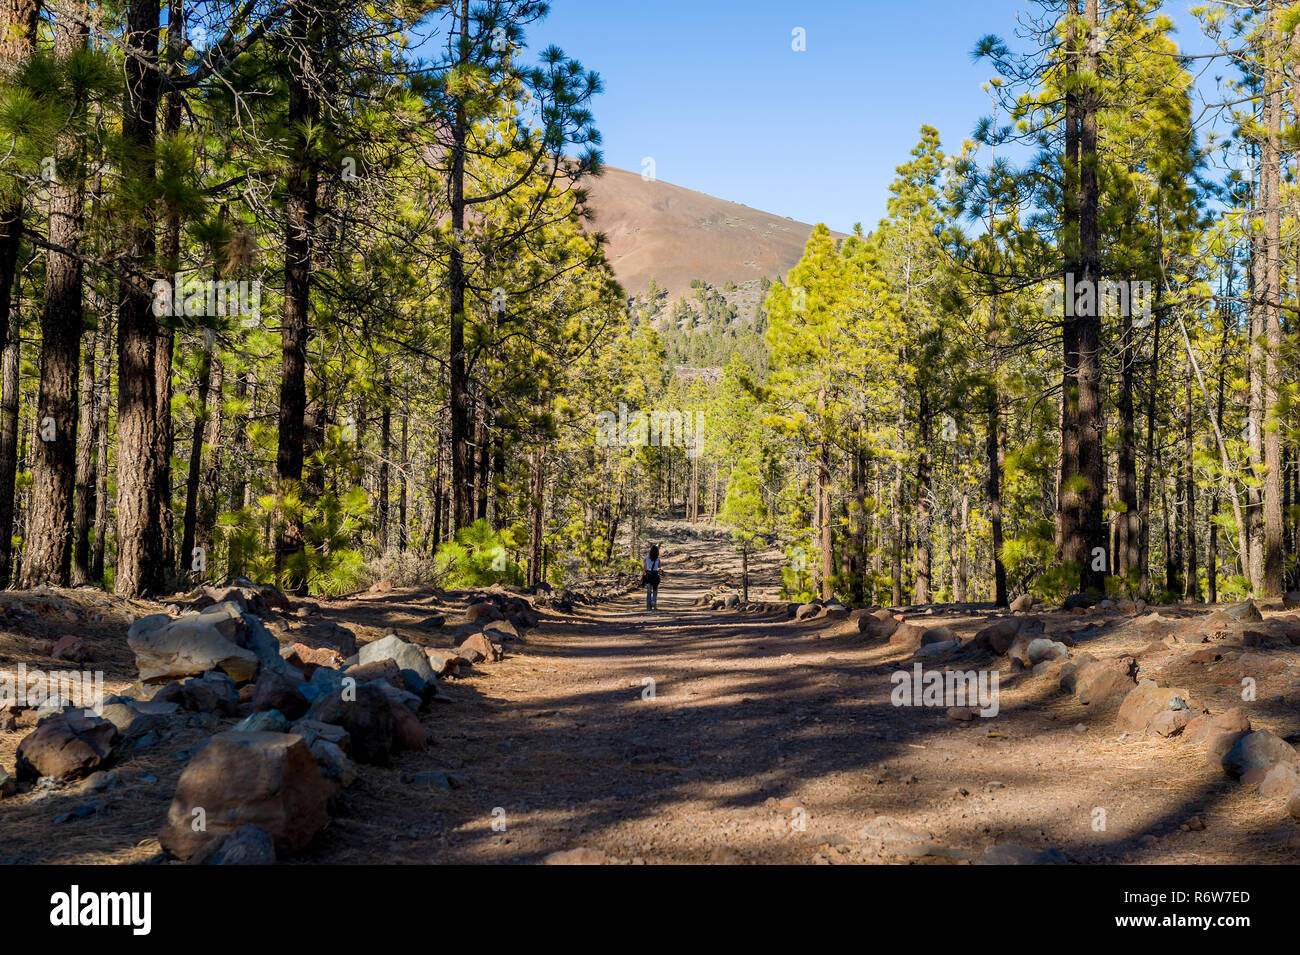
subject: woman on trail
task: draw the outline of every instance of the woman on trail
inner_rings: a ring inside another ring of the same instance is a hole
[[[657,597],[660,575],[659,547],[656,543],[650,547],[648,555],[644,561],[644,572],[642,582],[646,588],[646,610],[653,610],[657,608]]]

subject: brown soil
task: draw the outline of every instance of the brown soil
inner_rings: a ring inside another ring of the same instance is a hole
[[[427,754],[401,753],[388,768],[361,767],[342,809],[301,861],[315,863],[528,863],[560,850],[591,849],[613,862],[960,863],[998,842],[1057,849],[1078,863],[1293,863],[1300,860],[1300,833],[1284,808],[1208,766],[1201,746],[1174,739],[1119,738],[1112,715],[1092,717],[1049,677],[1001,667],[1001,709],[997,717],[952,723],[941,708],[894,707],[890,674],[911,657],[885,644],[866,642],[846,623],[787,620],[784,612],[712,611],[693,604],[736,574],[736,558],[719,539],[693,537],[666,545],[659,610],[647,613],[640,591],[566,617],[552,613],[502,660],[444,685],[449,699],[423,716],[436,742]],[[24,794],[0,802],[1,862],[140,862],[158,854],[157,833],[184,762],[176,756],[220,726],[198,717],[185,732],[116,767],[125,785],[107,794]],[[1294,649],[1254,652],[1210,666],[1180,663],[1195,646],[1178,645],[1182,652],[1142,656],[1142,675],[1185,688],[1214,713],[1242,705],[1255,724],[1295,740],[1300,659]],[[428,591],[404,591],[322,603],[322,616],[374,637],[390,626],[408,637],[430,609]],[[1074,631],[1081,650],[1100,656],[1140,650],[1151,641],[1119,615],[1045,613],[1048,635]],[[132,679],[120,623],[86,633],[122,688]],[[882,815],[950,853],[908,858],[873,836],[891,827]],[[1216,680],[1215,667],[1248,665],[1259,677],[1258,703],[1242,703],[1233,680]],[[775,600],[775,555],[763,555],[751,600]],[[920,618],[969,635],[983,625],[987,612]],[[455,775],[456,788],[425,788],[405,780],[439,769]],[[53,818],[88,800],[104,804],[94,816],[54,826]],[[0,666],[16,661],[26,635],[0,635]],[[0,764],[11,768],[21,729],[0,734]],[[1094,830],[1098,809],[1105,811],[1105,831]],[[28,665],[55,666],[48,658],[32,657]],[[1183,826],[1196,815],[1205,829]]]

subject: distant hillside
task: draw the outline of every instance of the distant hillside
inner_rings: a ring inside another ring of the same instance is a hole
[[[669,301],[691,294],[690,280],[697,279],[719,287],[731,282],[741,285],[764,278],[783,279],[800,257],[813,226],[663,182],[644,180],[640,174],[608,166],[603,176],[585,181],[595,219],[593,228],[608,235],[607,259],[630,297],[645,291],[652,278],[669,293]]]

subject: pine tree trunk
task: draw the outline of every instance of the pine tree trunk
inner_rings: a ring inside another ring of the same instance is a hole
[[[1000,435],[1000,410],[996,387],[990,383],[986,400],[986,452],[988,471],[986,489],[989,505],[989,517],[992,537],[991,547],[994,575],[993,602],[997,607],[1008,606],[1007,576],[1002,557],[1004,542],[1002,490],[1002,476],[1003,462]]]
[[[19,323],[19,308],[15,306],[10,313],[6,345],[0,359],[0,378],[3,384],[0,394],[0,588],[8,588],[12,582],[14,558],[13,547],[16,502],[15,493],[19,447],[21,337]]]
[[[150,289],[123,281],[119,288],[117,492],[117,564],[114,587],[118,595],[135,597],[156,595],[163,590],[163,549],[156,450],[163,438],[158,423],[155,355],[157,344],[157,326]],[[158,0],[131,0],[127,12],[126,102],[122,129],[131,163],[126,175],[147,189],[155,179],[154,153],[160,84],[158,68],[159,14]],[[153,224],[146,212],[138,211],[126,230],[127,263],[136,274],[153,267],[156,247]]]
[[[1092,592],[1104,591],[1104,578],[1109,569],[1109,560],[1098,570],[1092,558],[1099,548],[1105,555],[1107,542],[1104,524],[1104,423],[1102,401],[1101,333],[1102,325],[1099,296],[1094,295],[1094,307],[1080,320],[1078,347],[1078,387],[1079,475],[1085,480],[1080,502],[1082,557],[1081,589]],[[1100,287],[1100,240],[1099,223],[1100,193],[1098,181],[1098,93],[1089,85],[1082,96],[1080,159],[1081,196],[1080,211],[1081,260],[1084,274],[1095,290]],[[1088,32],[1087,69],[1095,77],[1101,72],[1098,40],[1099,14],[1098,0],[1085,0],[1085,15]]]
[[[961,503],[961,541],[957,577],[957,593],[961,596],[955,596],[955,601],[966,602],[969,598],[969,536],[970,532],[969,517],[969,492],[963,488]]]
[[[505,513],[503,489],[505,488],[506,463],[505,434],[498,417],[499,412],[494,412],[494,422],[495,426],[491,439],[492,459],[491,457],[490,502],[489,517],[494,527],[504,527],[509,521]]]
[[[449,338],[451,478],[452,492],[452,530],[459,530],[473,523],[474,479],[470,447],[471,431],[468,376],[464,337],[467,282],[462,241],[465,224],[465,176],[466,146],[469,124],[464,103],[458,101],[452,125],[450,200],[450,213],[453,235],[448,264],[448,278],[450,323]],[[461,0],[459,15],[461,37],[469,35],[469,0]]]
[[[1065,313],[1062,320],[1062,380],[1059,414],[1061,438],[1057,488],[1058,495],[1056,541],[1060,561],[1068,563],[1071,555],[1078,556],[1081,521],[1078,497],[1068,481],[1078,472],[1079,460],[1077,406],[1078,368],[1077,364],[1078,328],[1073,312],[1071,285],[1082,276],[1081,247],[1079,230],[1080,170],[1080,136],[1081,106],[1076,78],[1079,71],[1078,0],[1067,0],[1064,11],[1065,29],[1063,63],[1066,76],[1064,104],[1064,149],[1062,159],[1062,247],[1064,254],[1062,276]]]
[[[160,439],[154,449],[163,559],[165,567],[177,567],[178,560],[175,550],[171,459],[175,444],[171,409],[173,356],[175,340],[175,317],[166,315],[157,325],[157,339],[154,354],[154,365],[157,426]],[[159,253],[167,275],[175,275],[180,269],[180,251],[182,219],[178,209],[168,208],[163,227]],[[179,91],[172,90],[165,95],[163,113],[163,134],[170,139],[180,132],[182,117],[182,100]],[[168,28],[167,33],[167,69],[170,74],[178,72],[184,49],[184,30]],[[184,20],[184,0],[168,0],[168,24],[181,24]],[[181,555],[180,564],[188,566],[191,557]]]
[[[1249,276],[1249,348],[1247,366],[1249,397],[1247,438],[1250,466],[1257,475],[1263,468],[1264,398],[1264,347],[1262,343],[1266,322],[1264,317],[1267,275],[1267,249],[1259,234],[1252,229]],[[1264,534],[1262,494],[1252,481],[1246,488],[1247,508],[1246,512],[1248,551],[1245,557],[1247,579],[1256,595],[1264,592]],[[1261,150],[1254,184],[1251,220],[1257,219],[1268,202]]]
[[[918,382],[919,451],[917,469],[917,486],[916,493],[918,546],[916,559],[914,603],[927,604],[932,601],[931,585],[932,581],[931,502],[931,437],[929,396],[923,382]]]
[[[443,436],[439,428],[434,475],[433,492],[433,522],[431,538],[432,542],[431,552],[436,552],[436,548],[442,541],[445,508],[444,507],[444,472],[443,461],[444,457]]]
[[[823,439],[819,445],[817,461],[817,496],[819,520],[818,524],[820,543],[820,593],[823,599],[830,599],[833,592],[834,565],[833,558],[833,543],[830,496],[831,452],[829,441]],[[826,395],[824,389],[818,392],[817,405],[819,412],[824,412],[826,405]]]
[[[1118,573],[1131,583],[1131,575],[1140,565],[1141,510],[1138,495],[1137,450],[1133,371],[1136,366],[1136,350],[1131,310],[1124,318],[1120,365],[1120,389],[1118,401],[1119,439],[1117,454],[1117,497],[1122,509],[1118,521],[1115,567]]]
[[[742,545],[742,601],[747,604],[749,601],[749,549],[748,545]]]
[[[398,513],[398,553],[404,553],[407,546],[407,530],[408,487],[406,474],[409,466],[408,417],[404,410],[401,420],[401,468],[399,472]]]
[[[294,154],[286,185],[285,284],[282,324],[282,345],[276,485],[277,500],[302,491],[306,406],[306,356],[310,333],[311,262],[319,173],[317,152],[302,128],[316,123],[319,109],[313,87],[320,24],[318,14],[306,3],[296,3],[290,17],[291,34],[301,45],[302,66],[290,73],[288,124],[294,131]],[[302,592],[305,583],[288,572],[288,563],[304,549],[302,510],[280,508],[276,519],[278,530],[275,548],[276,577],[285,580],[287,590]]]
[[[1190,357],[1187,364],[1187,374],[1185,386],[1185,417],[1184,422],[1185,434],[1184,507],[1183,520],[1186,538],[1186,560],[1184,596],[1199,601],[1202,595],[1199,580],[1196,533],[1196,519],[1195,498],[1196,494],[1192,392],[1192,371]]]
[[[84,147],[76,137],[64,136],[56,146],[54,181],[50,182],[48,237],[52,246],[69,252],[49,250],[46,257],[45,294],[41,320],[40,378],[37,411],[39,441],[34,444],[31,477],[31,504],[19,587],[28,588],[44,585],[67,586],[70,582],[75,523],[74,502],[77,468],[77,444],[81,337],[84,330],[81,262],[78,256],[83,219]],[[54,26],[54,57],[65,64],[85,47],[88,30],[72,17],[81,12],[81,4],[71,0],[60,0]]]
[[[1158,379],[1157,370],[1160,362],[1162,324],[1160,307],[1162,296],[1157,288],[1153,316],[1153,339],[1152,356],[1147,364],[1148,380],[1147,392],[1145,466],[1142,479],[1139,528],[1139,576],[1138,597],[1147,598],[1150,593],[1150,543],[1152,516],[1152,479],[1156,464],[1156,436]]]
[[[1283,343],[1281,325],[1281,234],[1280,143],[1282,115],[1280,45],[1275,1],[1268,1],[1267,61],[1271,69],[1265,74],[1270,92],[1266,102],[1268,134],[1264,144],[1264,172],[1266,179],[1265,241],[1267,248],[1267,293],[1265,303],[1264,424],[1263,525],[1263,594],[1267,597],[1280,597],[1284,586],[1283,515],[1281,497],[1282,468],[1280,423],[1277,419],[1279,407],[1279,358]]]
[[[195,562],[195,556],[199,493],[204,441],[208,412],[208,399],[212,373],[212,354],[216,336],[209,330],[205,329],[204,344],[200,359],[195,402],[195,415],[192,433],[186,485],[186,499],[183,520],[183,533],[180,554],[180,571],[183,576],[193,573],[201,580],[202,574],[199,569],[205,562]]]
[[[104,579],[106,545],[109,525],[108,473],[109,469],[109,427],[111,400],[111,381],[113,329],[108,315],[102,313],[100,319],[101,324],[102,344],[99,349],[101,356],[96,374],[96,473],[94,527],[94,541],[91,549],[90,580],[101,583]]]
[[[845,552],[851,554],[847,578],[850,582],[850,600],[856,606],[863,606],[866,599],[865,582],[867,547],[866,474],[866,460],[861,448],[855,448],[852,453],[852,463],[850,481],[852,492],[852,511],[846,522],[847,530],[844,546]]]
[[[1165,476],[1161,473],[1160,492],[1161,511],[1165,514],[1165,589],[1174,595],[1180,590],[1182,562],[1178,545],[1178,512],[1169,506],[1169,486],[1165,480]]]
[[[246,505],[245,497],[248,481],[244,457],[247,445],[247,432],[255,409],[256,389],[253,383],[251,369],[242,369],[243,373],[235,376],[234,397],[245,409],[235,421],[232,431],[232,439],[228,454],[231,476],[227,499],[227,507],[233,514],[242,511]],[[244,572],[244,553],[232,542],[226,553],[226,572],[228,577],[238,576]]]
[[[476,520],[486,520],[488,513],[488,493],[489,477],[491,468],[487,418],[488,412],[486,401],[482,396],[480,388],[473,405],[475,412],[475,419],[473,428],[477,474],[474,486],[474,515]]]
[[[20,62],[34,53],[41,7],[39,0],[0,0],[0,74],[11,76]],[[24,201],[17,199],[0,208],[0,352],[5,351],[10,333],[12,304],[24,217]],[[12,526],[0,524],[0,537],[7,539],[12,535]],[[10,573],[7,569],[4,574],[6,587]]]
[[[385,372],[384,385],[384,402],[381,415],[380,438],[380,462],[377,483],[376,508],[376,539],[379,556],[383,557],[387,554],[389,545],[389,508],[390,486],[391,434],[391,381]]]
[[[903,604],[903,558],[905,546],[904,537],[904,482],[903,455],[900,445],[894,469],[893,506],[891,518],[892,541],[891,546],[891,605],[897,607]],[[896,440],[901,444],[905,434],[905,401],[900,387],[899,406],[896,423]],[[900,365],[904,364],[905,357],[900,353]]]
[[[209,391],[205,428],[202,441],[204,448],[204,463],[198,486],[198,501],[196,519],[195,544],[206,547],[210,555],[218,513],[218,501],[220,490],[220,467],[223,455],[222,445],[224,369],[223,363],[214,357]]]
[[[531,516],[529,574],[529,584],[534,587],[543,581],[542,571],[544,530],[544,502],[545,480],[544,466],[546,449],[545,445],[540,445],[533,455],[530,494],[530,504]]]
[[[104,319],[100,318],[98,331],[86,334],[82,355],[82,365],[80,381],[78,439],[76,462],[73,562],[73,584],[91,583],[90,566],[90,532],[97,501],[96,447],[98,443],[96,397],[96,375],[98,350],[103,344]]]

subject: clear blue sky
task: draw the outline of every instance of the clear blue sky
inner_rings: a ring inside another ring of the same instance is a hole
[[[883,214],[895,167],[906,161],[924,123],[938,128],[946,151],[956,151],[990,105],[981,85],[993,75],[988,65],[969,56],[979,37],[994,32],[1015,45],[1016,11],[1035,6],[1021,0],[554,0],[549,17],[530,31],[527,44],[534,53],[552,42],[602,76],[606,90],[593,107],[608,164],[636,171],[652,156],[659,179],[767,211],[847,231],[860,220],[869,230]],[[1195,47],[1196,24],[1185,11],[1191,0],[1173,0],[1167,7],[1180,28],[1179,43]],[[792,30],[805,29],[806,51],[792,50]]]
[[[989,32],[1011,33],[1019,0],[686,0],[612,2],[608,0],[553,0],[550,16],[533,30],[528,43],[534,50],[553,42],[602,76],[606,91],[594,108],[608,164],[639,171],[644,157],[653,157],[659,179],[778,214],[847,231],[859,220],[870,229],[883,213],[894,167],[906,161],[924,123],[938,127],[946,147],[958,147],[989,103],[980,86],[992,73],[968,55],[979,37]],[[792,50],[792,30],[805,29],[806,51]]]

